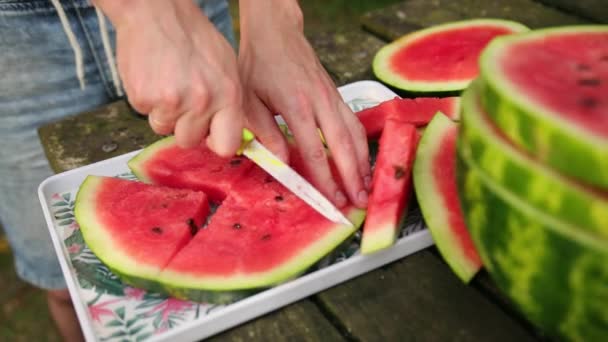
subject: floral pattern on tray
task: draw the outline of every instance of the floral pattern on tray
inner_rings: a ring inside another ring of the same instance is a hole
[[[54,194],[51,199],[51,209],[55,229],[62,238],[63,246],[69,255],[72,271],[78,280],[79,294],[83,301],[87,303],[89,317],[93,323],[93,329],[97,338],[102,341],[142,341],[161,334],[183,323],[201,319],[217,310],[221,310],[225,306],[206,303],[199,303],[180,300],[163,295],[131,287],[125,284],[100,261],[86,245],[74,216],[74,207],[77,188],[72,191]],[[325,258],[308,272],[312,272],[348,258],[358,252],[361,232],[357,232],[349,244],[330,257]],[[410,209],[401,231],[401,237],[425,228],[419,208],[414,203]],[[348,103],[355,112],[378,103],[368,99],[356,99]],[[115,175],[123,179],[138,180],[131,172]]]

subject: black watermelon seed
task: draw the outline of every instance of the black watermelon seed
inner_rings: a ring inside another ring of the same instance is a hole
[[[608,62],[608,55],[604,55],[600,57],[600,61],[607,62]]]
[[[155,227],[151,228],[152,229],[150,230],[154,233],[159,235],[163,233],[163,229],[160,227]]]
[[[578,82],[579,85],[586,86],[590,86],[592,87],[599,86],[601,83],[600,79],[594,78],[588,78],[586,79],[580,79]]]
[[[197,233],[199,229],[198,227],[192,218],[191,218],[187,220],[188,227],[189,225],[191,235],[193,236]]]
[[[394,165],[394,178],[396,179],[400,179],[404,177],[405,175],[405,170],[402,166]]]
[[[237,166],[241,164],[242,160],[240,159],[233,159],[230,161],[230,165],[233,166]]]
[[[271,235],[270,234],[266,234],[262,236],[261,239],[262,241],[266,241],[270,239],[271,237]]]
[[[579,102],[580,104],[580,105],[588,109],[591,109],[597,107],[598,103],[598,100],[594,98],[584,98]]]
[[[240,223],[234,223],[232,227],[237,230],[240,230],[242,227]]]
[[[161,206],[163,208],[168,208],[168,204],[166,203],[162,203]]]
[[[274,197],[275,201],[278,201],[279,202],[284,200],[283,196],[279,195]]]
[[[264,183],[269,183],[273,182],[273,178],[270,176],[266,176],[265,180],[264,178]]]

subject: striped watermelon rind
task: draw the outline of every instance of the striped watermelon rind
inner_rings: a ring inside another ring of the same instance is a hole
[[[482,102],[492,119],[511,140],[541,160],[564,173],[601,187],[608,187],[608,138],[597,136],[560,118],[558,114],[534,102],[534,97],[520,90],[506,79],[497,62],[501,53],[508,47],[519,42],[538,39],[552,35],[584,33],[585,32],[608,32],[608,26],[591,25],[573,27],[544,29],[516,35],[503,36],[494,39],[483,52],[480,58],[480,74],[483,81],[481,89]]]
[[[417,81],[409,80],[399,75],[393,71],[390,65],[391,57],[397,52],[409,44],[417,40],[422,39],[431,34],[447,31],[455,29],[490,25],[507,28],[515,32],[524,32],[530,30],[525,26],[517,22],[500,19],[472,19],[470,20],[457,21],[434,26],[413,32],[402,37],[380,49],[375,55],[372,66],[374,74],[383,82],[399,89],[415,92],[444,92],[459,91],[467,87],[472,80],[468,78],[448,81],[444,80],[438,81]]]
[[[484,264],[501,290],[508,295],[529,319],[550,334],[575,341],[599,341],[605,339],[608,328],[608,312],[605,307],[608,300],[608,245],[582,230],[557,219],[532,207],[494,181],[468,158],[459,152],[458,167],[458,183],[460,197],[469,231]]]
[[[489,176],[495,181],[521,198],[525,198],[527,203],[555,217],[597,234],[603,238],[608,238],[608,193],[599,193],[565,177],[521,152],[498,133],[480,104],[479,95],[477,91],[479,84],[476,80],[463,94],[462,101],[460,148],[463,154],[470,158]]]

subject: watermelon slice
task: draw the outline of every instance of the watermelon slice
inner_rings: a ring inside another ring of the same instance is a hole
[[[463,93],[462,123],[459,148],[462,154],[470,158],[489,176],[497,183],[501,185],[519,197],[526,200],[528,204],[556,217],[594,233],[599,237],[608,238],[608,192],[592,189],[562,175],[519,150],[497,129],[481,106],[478,91],[478,82],[476,81]]]
[[[417,199],[425,221],[432,235],[438,250],[455,273],[467,284],[482,266],[481,260],[470,237],[465,224],[462,210],[459,202],[456,181],[456,143],[458,126],[442,114],[437,114],[426,128],[417,150],[413,176]]]
[[[221,303],[232,301],[255,291],[281,283],[304,272],[352,236],[364,219],[365,211],[348,205],[342,210],[354,225],[346,227],[329,221],[277,182],[263,170],[240,159],[222,159],[203,147],[198,151],[177,148],[173,138],[166,138],[146,148],[128,163],[145,179],[158,185],[129,181],[90,177],[81,187],[76,204],[77,220],[82,226],[84,239],[95,254],[126,282],[132,285],[170,294],[178,298]],[[207,218],[208,206],[206,197],[203,192],[166,187],[165,185],[210,190],[223,200],[213,216]],[[165,235],[154,241],[158,229]],[[171,163],[175,160],[177,165],[186,165],[182,171]],[[228,175],[224,180],[218,173]],[[199,230],[203,222],[208,223]]]
[[[110,177],[88,176],[79,189],[75,206],[75,215],[86,243],[97,257],[118,274],[128,275],[130,283],[149,288],[160,272],[178,252],[188,243],[205,221],[209,208],[206,195],[202,192],[156,186]]]
[[[373,173],[372,189],[367,210],[367,215],[362,235],[361,254],[370,254],[389,247],[393,245],[399,232],[399,228],[407,212],[407,206],[412,189],[411,170],[416,152],[418,136],[415,126],[390,119],[386,121],[386,125],[379,142],[379,149]]]
[[[608,244],[578,227],[559,220],[527,204],[525,199],[520,198],[493,180],[474,163],[459,151],[458,158],[458,184],[460,197],[469,230],[485,266],[500,289],[518,306],[528,319],[544,330],[547,335],[566,341],[605,341],[608,331],[608,316],[606,310],[608,299]]]
[[[363,125],[366,131],[368,137],[373,138],[379,136],[387,119],[391,119],[411,124],[419,127],[426,126],[437,112],[442,112],[454,120],[458,122],[459,105],[460,101],[459,97],[433,98],[427,98],[423,97],[411,99],[398,98],[382,102],[376,106],[365,109],[358,112],[356,114]]]
[[[608,26],[578,26],[539,30],[511,37],[500,37],[490,44],[481,57],[480,64],[483,82],[482,99],[484,106],[494,122],[514,143],[561,172],[597,186],[608,188],[608,96]]]
[[[516,22],[494,19],[478,19],[448,23],[413,32],[387,45],[378,51],[373,62],[373,71],[380,80],[399,89],[416,92],[427,92],[458,91],[464,89],[478,74],[478,58],[481,52],[492,39],[498,36],[527,31],[526,27]]]
[[[167,137],[152,144],[128,162],[128,166],[139,179],[145,182],[164,185],[169,187],[199,190],[205,192],[213,202],[219,202],[223,200],[236,180],[240,179],[254,164],[248,159],[240,156],[229,158],[222,158],[207,148],[194,148],[184,149],[177,146],[174,137]]]

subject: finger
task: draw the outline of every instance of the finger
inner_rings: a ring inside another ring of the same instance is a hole
[[[243,125],[243,115],[241,105],[233,104],[221,109],[213,115],[210,125],[209,134],[206,140],[207,146],[217,154],[224,157],[229,157],[235,155],[241,144]]]
[[[283,161],[288,163],[289,157],[289,151],[286,140],[278,126],[273,114],[255,94],[248,96],[245,108],[247,108],[246,120],[247,118],[246,126],[251,129],[261,143]]]
[[[162,108],[155,108],[149,113],[148,118],[149,124],[152,130],[158,134],[165,135],[169,134],[173,132],[176,124],[176,120],[170,115],[166,115]]]
[[[175,137],[177,145],[183,148],[189,148],[199,146],[208,135],[209,127],[209,118],[210,116],[200,112],[194,112],[190,111],[180,116],[175,125]]]
[[[329,165],[325,149],[318,135],[316,123],[313,116],[311,106],[308,105],[307,99],[300,99],[301,104],[295,107],[298,108],[297,115],[286,115],[287,123],[292,130],[307,173],[310,177],[312,182],[318,189],[322,193],[338,207],[343,207],[347,202],[347,198],[338,186],[333,178]]]
[[[371,187],[371,170],[369,158],[369,148],[364,127],[347,105],[341,101],[340,101],[338,105],[340,113],[341,113],[345,124],[350,132],[352,141],[354,145],[359,172],[362,178],[365,188],[369,191]]]
[[[326,106],[320,105],[315,108],[320,126],[332,155],[346,191],[352,203],[362,208],[367,206],[368,197],[368,193],[364,186],[362,176],[359,169],[359,163],[357,159],[357,151],[349,129],[346,124],[338,106],[329,106],[330,109]]]

